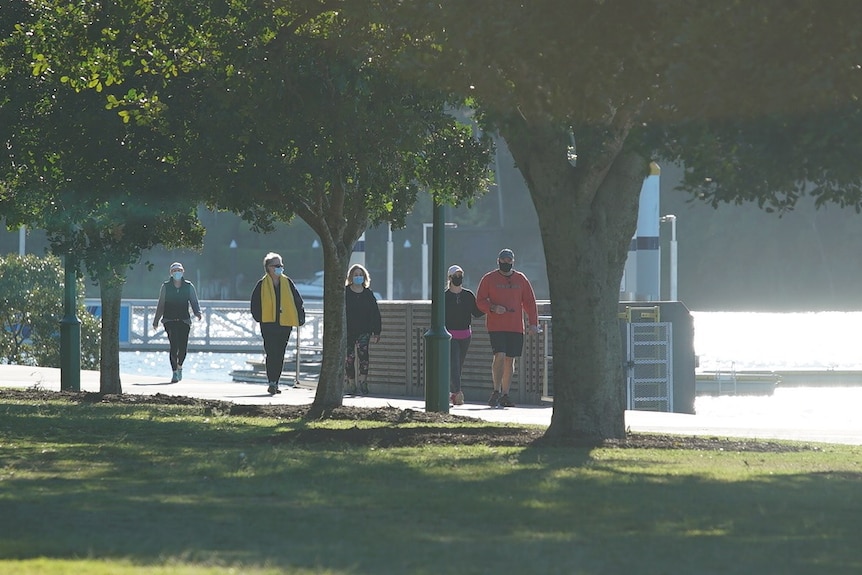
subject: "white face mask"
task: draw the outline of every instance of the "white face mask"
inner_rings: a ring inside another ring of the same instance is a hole
[[[182,280],[183,276],[183,272],[178,271],[172,273],[172,278],[177,281],[178,281]]]

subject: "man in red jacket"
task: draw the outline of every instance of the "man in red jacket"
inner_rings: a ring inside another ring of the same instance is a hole
[[[538,334],[538,311],[534,291],[530,282],[524,274],[513,269],[514,259],[514,252],[508,248],[500,251],[497,259],[498,269],[488,272],[482,277],[477,290],[476,298],[479,309],[486,313],[486,324],[494,357],[492,364],[493,391],[488,403],[492,406],[513,407],[514,403],[510,399],[508,394],[514,369],[514,359],[522,355],[524,340],[524,315],[526,313],[530,329]]]

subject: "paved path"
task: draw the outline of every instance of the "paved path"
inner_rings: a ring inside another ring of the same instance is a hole
[[[833,422],[823,419],[809,421],[774,418],[767,420],[739,417],[708,417],[696,415],[642,411],[625,411],[625,426],[632,431],[707,436],[797,440],[802,441],[862,445],[862,420]],[[171,385],[166,378],[123,374],[123,392],[131,394],[165,394],[228,401],[239,404],[274,404],[307,405],[313,403],[315,388],[304,386],[283,389],[283,393],[275,396],[268,395],[264,384],[185,380]],[[552,413],[551,406],[527,406],[494,410],[483,404],[467,403],[450,407],[450,413],[496,422],[549,425]],[[60,390],[60,369],[10,365],[0,365],[0,387],[27,388],[37,385],[48,390]],[[344,397],[344,404],[350,406],[375,407],[389,406],[405,409],[424,410],[424,399],[400,397],[372,396],[362,397]],[[99,390],[99,373],[95,371],[81,371],[81,390],[95,392]]]

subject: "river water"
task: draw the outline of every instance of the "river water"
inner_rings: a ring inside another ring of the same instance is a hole
[[[695,330],[694,345],[702,370],[756,370],[837,369],[862,370],[862,347],[859,333],[862,322],[862,312],[761,313],[739,312],[692,312]],[[854,419],[862,401],[862,387],[793,387],[783,388],[779,386],[772,396],[698,396],[695,405],[696,413],[719,417],[752,416],[765,419],[799,417],[809,420],[821,418],[832,423]],[[260,353],[220,353],[190,352],[184,364],[185,378],[211,381],[231,381],[230,372],[235,369],[247,369],[247,360],[262,361],[262,349]],[[170,369],[166,350],[162,352],[120,352],[121,372],[147,375],[170,375]]]

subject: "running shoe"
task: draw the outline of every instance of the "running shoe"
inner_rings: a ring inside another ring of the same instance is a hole
[[[510,399],[508,394],[503,394],[500,399],[499,404],[502,407],[515,407],[515,405]]]
[[[491,407],[497,407],[498,404],[500,400],[500,392],[496,390],[494,390],[491,395],[488,401],[488,405]]]

